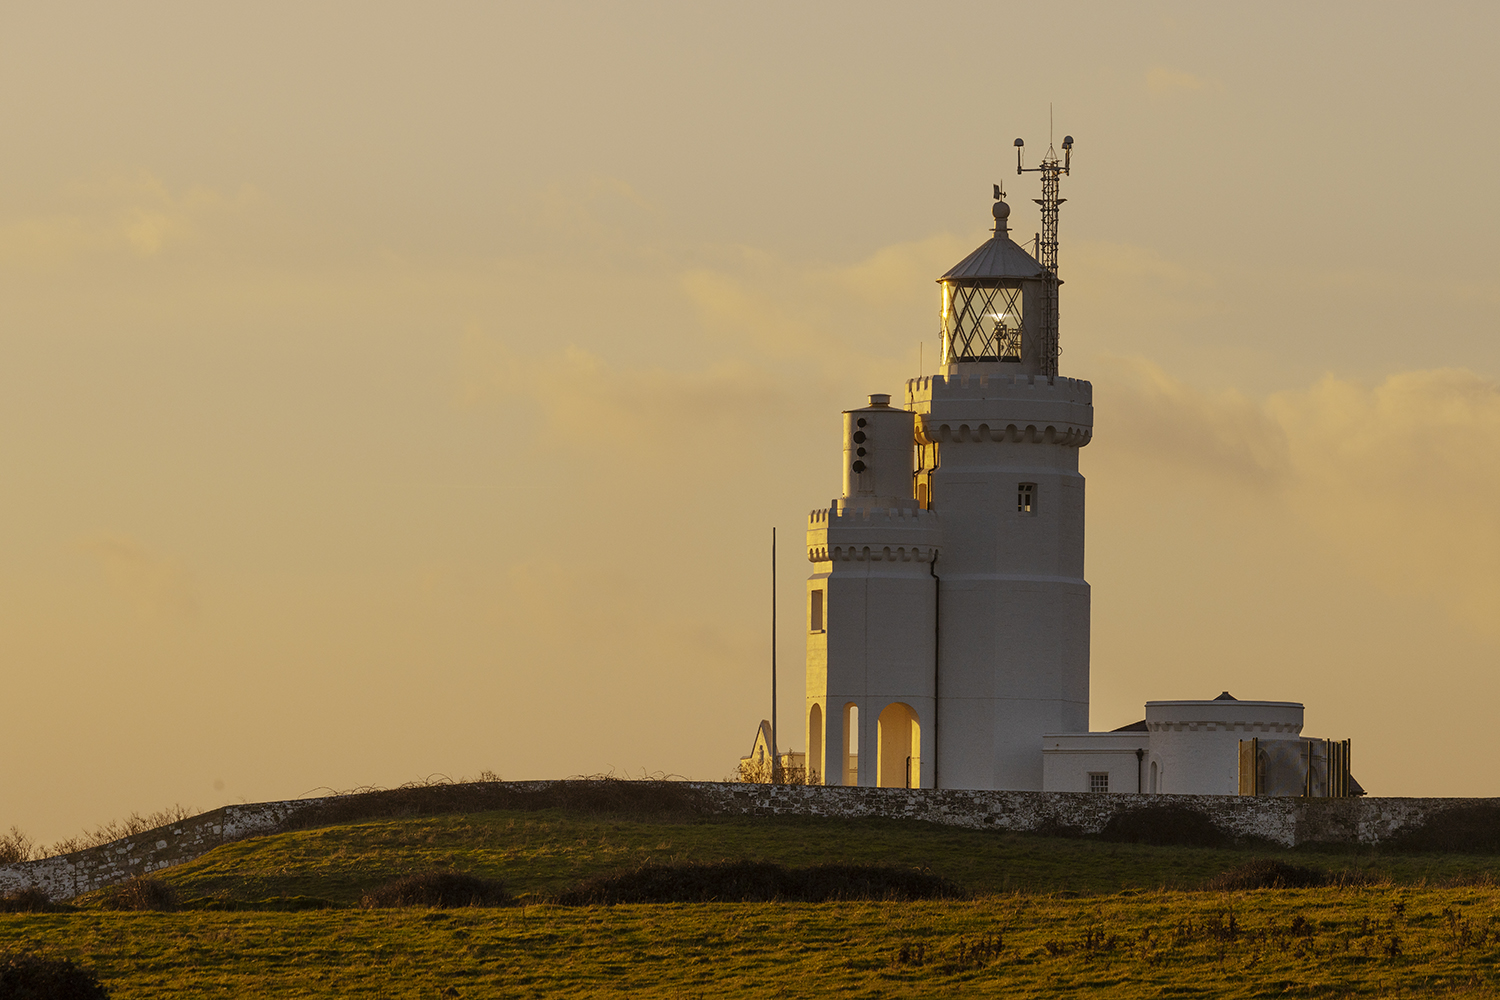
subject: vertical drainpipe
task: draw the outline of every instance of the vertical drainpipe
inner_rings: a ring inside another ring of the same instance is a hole
[[[1137,794],[1143,794],[1143,780],[1142,771],[1145,752],[1144,748],[1137,748],[1136,753],[1138,764],[1137,772],[1138,782]]]
[[[934,547],[930,564],[930,573],[934,581],[934,702],[932,716],[933,754],[933,789],[941,787],[939,783],[938,721],[940,694],[939,684],[940,640],[940,579],[936,573],[936,564],[939,551]]]

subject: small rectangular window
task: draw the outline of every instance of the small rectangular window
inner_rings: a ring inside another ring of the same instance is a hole
[[[1035,514],[1036,484],[1032,483],[1018,483],[1018,512],[1024,514]]]
[[[1109,792],[1109,775],[1107,772],[1101,773],[1089,773],[1089,792],[1104,793]]]
[[[821,589],[811,590],[810,613],[810,632],[820,632],[824,630],[824,593]]]

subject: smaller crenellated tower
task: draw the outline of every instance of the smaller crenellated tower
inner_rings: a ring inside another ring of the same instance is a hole
[[[936,515],[920,507],[912,494],[913,412],[889,406],[889,395],[875,394],[867,407],[844,412],[843,491],[826,509],[813,510],[808,520],[808,556],[815,569],[808,582],[807,724],[809,780],[817,783],[932,788],[933,730],[920,722],[933,711],[936,595],[930,570],[939,535]]]

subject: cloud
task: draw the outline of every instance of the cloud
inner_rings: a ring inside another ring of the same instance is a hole
[[[773,361],[796,360],[813,365],[830,377],[889,378],[890,359],[903,359],[903,378],[914,358],[913,331],[937,323],[938,295],[934,280],[973,248],[974,242],[945,234],[924,240],[884,247],[863,260],[845,266],[793,262],[763,252],[743,250],[732,266],[690,269],[682,275],[682,288],[705,328]],[[927,346],[929,359],[935,358],[938,346],[935,330]]]
[[[1500,637],[1500,505],[1494,501],[1500,494],[1500,385],[1463,369],[1398,372],[1374,386],[1328,377],[1309,389],[1275,394],[1266,409],[1287,430],[1291,459],[1298,472],[1298,510],[1354,567],[1392,592],[1436,596],[1459,618],[1491,637]]]
[[[524,402],[523,408],[535,414],[538,425],[527,432],[546,450],[586,450],[594,456],[591,461],[662,456],[678,453],[685,447],[701,449],[726,436],[738,442],[736,451],[760,450],[763,441],[746,430],[763,419],[763,414],[783,411],[793,403],[788,386],[765,367],[741,361],[718,362],[687,371],[649,364],[619,364],[574,345],[549,355],[524,355],[473,326],[465,332],[460,397],[463,406]]]
[[[1207,489],[1219,507],[1262,522],[1281,521],[1286,545],[1324,552],[1392,594],[1435,602],[1480,636],[1500,637],[1500,503],[1500,385],[1463,369],[1398,372],[1373,385],[1329,376],[1309,387],[1279,392],[1259,401],[1232,390],[1212,393],[1193,388],[1142,359],[1116,359],[1107,366],[1097,392],[1099,457],[1115,475],[1159,480],[1158,489]]]
[[[199,185],[174,193],[162,181],[146,172],[130,175],[112,175],[66,185],[60,194],[61,205],[53,210],[0,222],[0,266],[33,268],[66,265],[88,254],[151,258],[198,239],[204,226],[225,215],[242,213],[260,199],[254,190],[246,186],[231,196]]]
[[[1232,389],[1213,393],[1200,390],[1172,377],[1155,364],[1141,359],[1107,357],[1095,390],[1099,415],[1096,439],[1117,453],[1171,468],[1178,475],[1213,479],[1262,492],[1282,487],[1293,474],[1286,428],[1261,404]]]
[[[1222,88],[1218,81],[1158,65],[1150,68],[1145,74],[1145,84],[1149,92],[1155,95],[1165,95],[1169,93],[1214,91]]]
[[[95,560],[116,593],[128,600],[142,616],[152,619],[189,619],[197,616],[198,601],[191,577],[177,561],[155,555],[134,539],[122,536],[100,536],[79,541],[76,548]]]

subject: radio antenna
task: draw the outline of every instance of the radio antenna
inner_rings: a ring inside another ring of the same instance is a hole
[[[1058,226],[1060,205],[1066,200],[1059,196],[1060,176],[1069,174],[1073,136],[1065,136],[1062,144],[1063,156],[1059,158],[1049,136],[1049,148],[1040,165],[1031,169],[1023,166],[1024,140],[1016,138],[1017,173],[1034,172],[1041,174],[1043,197],[1034,201],[1041,206],[1042,229],[1037,241],[1039,260],[1044,270],[1042,328],[1040,338],[1040,356],[1044,374],[1051,380],[1057,375],[1060,350],[1058,331],[1059,306],[1058,301]],[[1049,105],[1049,134],[1051,127],[1051,111]]]

